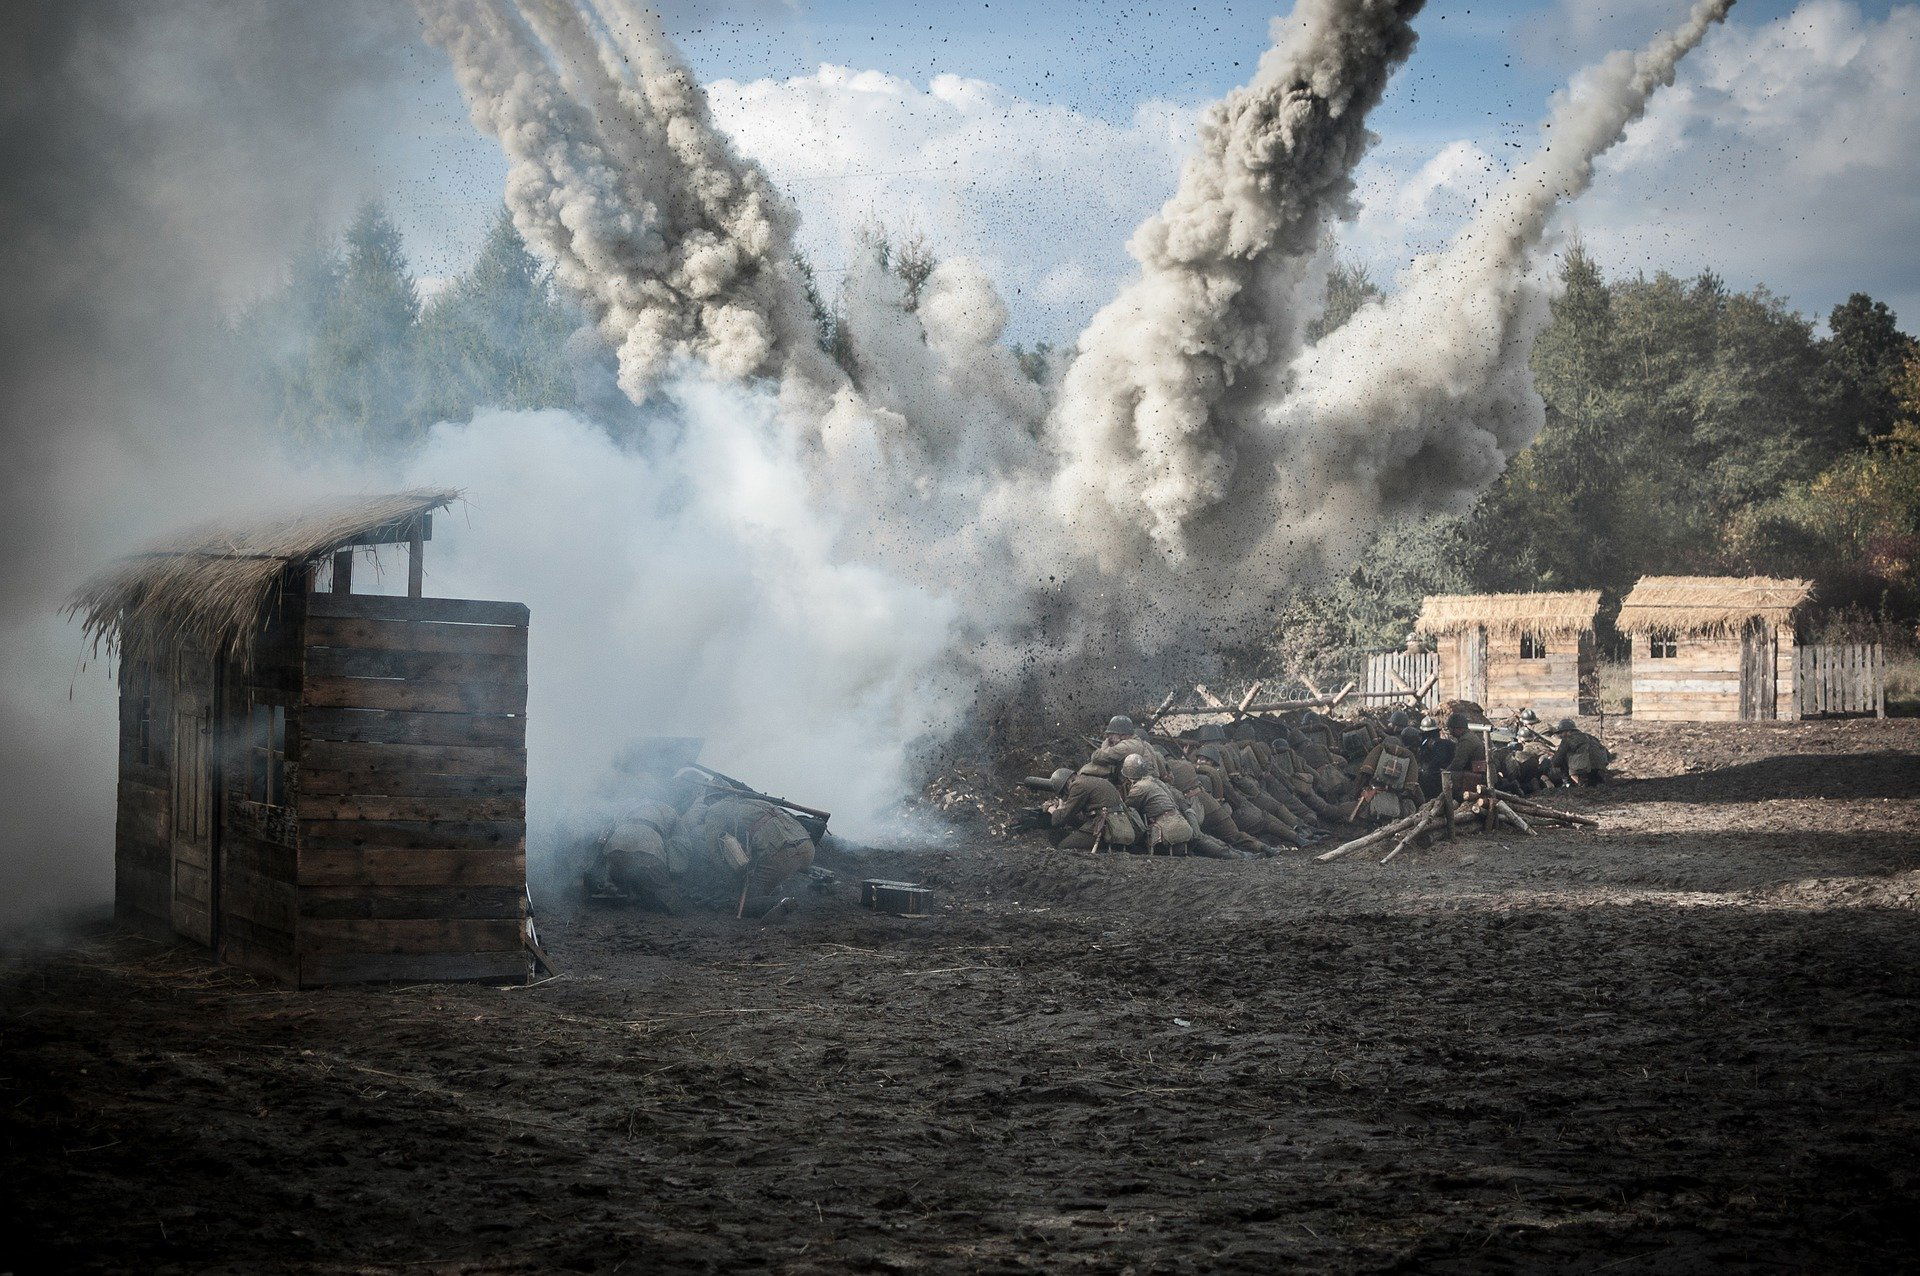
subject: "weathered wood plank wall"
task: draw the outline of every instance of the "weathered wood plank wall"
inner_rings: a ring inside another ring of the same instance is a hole
[[[521,604],[359,595],[310,595],[297,771],[299,982],[304,985],[362,980],[528,977],[530,964],[521,938],[525,914],[527,609]]]

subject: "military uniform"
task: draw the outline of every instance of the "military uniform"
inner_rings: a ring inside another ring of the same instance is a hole
[[[590,889],[595,881],[652,906],[677,912],[679,903],[666,847],[678,820],[678,812],[668,802],[641,798],[630,805],[601,835],[595,844],[595,861],[589,873]]]
[[[1602,742],[1595,737],[1576,728],[1563,728],[1559,733],[1560,741],[1551,763],[1557,771],[1572,781],[1584,784],[1604,783],[1613,758],[1611,753]]]
[[[1453,737],[1453,754],[1446,767],[1447,774],[1452,778],[1454,796],[1463,796],[1483,786],[1487,779],[1487,754],[1485,733],[1469,728],[1463,735]]]
[[[1397,819],[1414,811],[1425,800],[1418,778],[1418,761],[1413,752],[1398,740],[1389,737],[1381,740],[1364,758],[1359,769],[1360,782],[1363,788],[1375,792],[1363,813],[1377,820]]]
[[[1146,826],[1145,848],[1150,853],[1162,847],[1175,854],[1184,854],[1194,832],[1174,791],[1166,782],[1151,774],[1129,779],[1125,801],[1128,806],[1138,812]]]
[[[667,844],[669,867],[691,892],[711,906],[737,907],[747,916],[760,916],[780,900],[780,888],[789,878],[811,866],[816,851],[811,836],[791,813],[771,802],[744,794],[712,792],[695,800],[680,817]]]
[[[1103,746],[1069,781],[1061,798],[1048,805],[1050,821],[1055,828],[1068,830],[1058,844],[1064,848],[1086,850],[1100,844],[1111,846],[1131,846],[1138,838],[1139,830],[1114,781],[1121,755]]]

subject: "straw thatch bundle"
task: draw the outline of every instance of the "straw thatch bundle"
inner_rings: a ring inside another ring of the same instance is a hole
[[[1624,601],[1617,625],[1622,632],[1636,634],[1656,631],[1695,636],[1724,636],[1737,631],[1756,618],[1778,626],[1790,625],[1795,611],[1809,599],[1813,588],[1809,581],[1758,577],[1648,577],[1642,577]]]
[[[212,653],[229,652],[246,664],[251,659],[252,639],[289,568],[316,561],[383,528],[402,525],[450,504],[460,493],[451,489],[421,489],[395,494],[347,499],[251,527],[200,527],[123,560],[88,583],[70,601],[66,614],[79,617],[95,648],[119,646],[127,657],[182,645]]]
[[[1415,626],[1418,632],[1437,636],[1456,634],[1475,627],[1484,627],[1492,638],[1512,639],[1528,633],[1542,638],[1573,636],[1593,628],[1599,606],[1600,592],[1590,591],[1480,595],[1437,595],[1427,597]]]

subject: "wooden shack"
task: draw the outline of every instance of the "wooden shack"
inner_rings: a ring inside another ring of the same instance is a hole
[[[1435,699],[1473,701],[1493,713],[1531,708],[1544,719],[1594,711],[1597,694],[1594,626],[1599,607],[1599,591],[1474,595],[1428,596],[1414,628],[1432,641],[1440,660]]]
[[[1649,577],[1641,578],[1624,601],[1617,627],[1632,639],[1632,711],[1635,718],[1670,721],[1792,720],[1801,716],[1796,691],[1796,620],[1812,591],[1809,582],[1758,577]]]
[[[368,980],[526,979],[525,750],[528,609],[522,604],[423,597],[423,557],[435,512],[456,497],[452,491],[431,490],[352,500],[245,528],[202,530],[128,560],[86,588],[72,605],[92,638],[119,651],[120,729],[115,912],[125,923],[172,933],[212,949],[219,959],[298,987]],[[381,546],[407,546],[407,595],[354,593],[353,563]]]

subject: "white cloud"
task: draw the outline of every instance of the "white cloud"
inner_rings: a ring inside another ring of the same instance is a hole
[[[1727,26],[1714,32],[1618,147],[1602,158],[1596,187],[1570,212],[1588,246],[1609,270],[1690,273],[1711,267],[1737,288],[1763,282],[1816,318],[1852,291],[1865,290],[1893,305],[1910,331],[1920,326],[1920,200],[1920,94],[1920,4],[1897,4],[1882,18],[1868,17],[1853,0],[1806,0],[1787,15],[1768,22],[1741,22],[1738,7]],[[1410,256],[1452,231],[1494,174],[1476,166],[1504,150],[1496,139],[1457,141],[1424,162],[1387,146],[1361,170],[1367,209],[1347,237],[1348,248],[1389,279]],[[1568,41],[1610,30],[1605,19],[1623,9],[1643,18],[1649,6],[1629,4],[1587,10],[1569,0],[1565,30]]]
[[[829,288],[838,280],[854,230],[869,219],[926,234],[940,256],[968,256],[982,263],[1011,304],[1015,339],[1070,339],[1132,268],[1123,246],[1136,225],[1169,195],[1194,134],[1197,109],[1160,101],[1142,102],[1127,121],[1116,123],[1062,106],[1025,100],[987,81],[942,74],[923,87],[891,74],[826,65],[810,76],[707,85],[716,120],[795,199],[803,214],[803,245]]]

